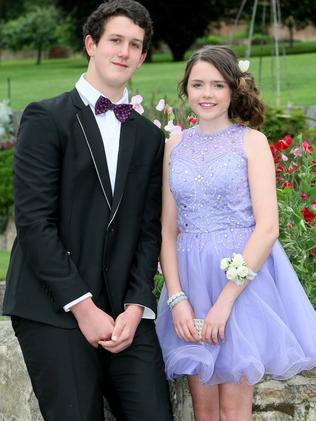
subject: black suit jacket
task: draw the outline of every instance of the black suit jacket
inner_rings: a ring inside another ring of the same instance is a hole
[[[85,106],[75,89],[55,98],[31,104],[24,111],[20,126],[14,162],[16,238],[11,255],[4,301],[4,314],[18,316],[62,327],[76,327],[76,322],[72,314],[64,312],[63,306],[89,291],[93,294],[93,299],[97,304],[101,294],[106,296],[106,310],[115,317],[124,310],[124,303],[138,303],[156,311],[156,300],[152,293],[154,275],[160,248],[161,232],[160,222],[162,161],[164,145],[164,134],[152,123],[134,111],[129,120],[121,125],[117,172],[113,199],[102,139],[94,116],[89,106]]]

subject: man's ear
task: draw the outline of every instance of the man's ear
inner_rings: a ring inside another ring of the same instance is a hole
[[[146,58],[147,54],[147,52],[143,52],[145,53],[142,53],[141,58],[140,56],[139,62],[137,66],[138,69],[144,62]]]
[[[91,35],[87,35],[85,38],[84,42],[86,51],[89,56],[92,57],[94,54],[96,47],[95,41],[93,39]]]

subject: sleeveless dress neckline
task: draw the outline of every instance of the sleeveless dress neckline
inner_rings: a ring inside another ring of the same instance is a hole
[[[217,130],[213,132],[202,132],[199,126],[199,125],[194,126],[196,136],[203,138],[213,139],[213,138],[227,134],[232,128],[236,126],[233,122],[226,127],[222,129]]]

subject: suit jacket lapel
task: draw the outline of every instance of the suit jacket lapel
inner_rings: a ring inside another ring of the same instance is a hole
[[[91,109],[89,105],[87,106],[82,107],[76,116],[82,131],[94,164],[100,184],[108,206],[111,210],[112,196],[112,192],[109,174],[107,165],[105,152],[103,143],[101,135],[97,124]]]
[[[136,130],[135,111],[133,111],[131,116],[128,121],[121,125],[120,141],[118,157],[116,176],[114,193],[112,207],[108,226],[111,224],[119,208],[123,195],[131,159],[133,154],[136,134]]]

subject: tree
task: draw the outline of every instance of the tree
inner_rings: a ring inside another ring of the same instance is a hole
[[[58,23],[58,13],[55,7],[50,6],[45,8],[37,7],[33,10],[15,19],[9,21],[4,25],[2,30],[3,36],[3,43],[6,48],[16,51],[26,47],[37,49],[37,55],[36,64],[40,64],[43,50],[53,45],[57,40],[57,35],[56,30]]]
[[[180,61],[184,59],[184,54],[193,43],[197,37],[204,35],[210,22],[218,17],[218,14],[214,13],[213,4],[216,1],[208,0],[196,0],[193,7],[192,2],[185,2],[181,0],[168,1],[164,0],[139,0],[149,11],[153,20],[155,33],[154,40],[161,40],[165,41],[171,50],[174,61]]]
[[[20,16],[36,6],[45,7],[55,5],[56,0],[13,0],[15,1],[9,0],[0,0],[0,21],[6,21],[14,19]]]
[[[315,0],[300,0],[299,2],[296,0],[281,0],[280,4],[281,8],[281,16],[282,22],[288,29],[290,37],[290,46],[293,46],[294,36],[294,28],[299,29],[303,29],[309,24],[316,24],[316,4]]]
[[[238,0],[196,0],[194,4],[180,0],[174,0],[170,1],[162,0],[139,0],[149,11],[152,17],[154,25],[154,42],[164,40],[172,51],[173,59],[177,61],[183,60],[185,52],[194,42],[197,37],[204,35],[210,23],[216,21],[226,13],[230,12],[232,3],[238,3]],[[76,29],[77,36],[82,46],[82,26],[87,16],[100,4],[100,0],[88,0],[82,3],[78,6],[77,0],[57,0],[57,4],[64,9],[67,13],[71,12],[77,22]]]

